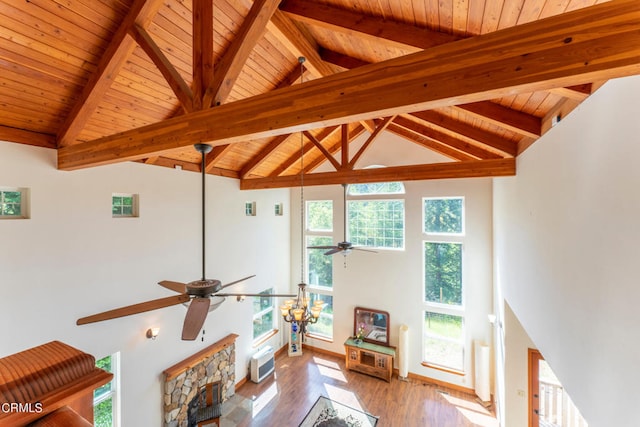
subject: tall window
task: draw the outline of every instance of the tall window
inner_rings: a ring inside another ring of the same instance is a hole
[[[96,361],[96,366],[109,372],[113,373],[113,379],[108,383],[94,390],[94,425],[97,427],[115,427],[119,426],[118,412],[119,394],[119,387],[118,383],[119,379],[119,352],[105,357]]]
[[[253,297],[253,341],[259,341],[274,330],[274,306],[275,300],[273,297],[262,296]],[[273,294],[273,288],[269,288],[259,293],[264,295]]]
[[[463,282],[464,204],[464,198],[457,197],[453,198],[423,198],[424,272],[424,294],[423,359],[425,364],[462,372],[464,368],[464,323],[465,319]]]
[[[319,300],[324,300],[324,307],[317,323],[309,325],[308,331],[311,336],[329,339],[333,338],[333,257],[324,255],[325,249],[306,249],[307,276],[306,280],[312,301]],[[333,202],[329,200],[306,201],[306,246],[333,246]]]
[[[404,185],[399,182],[391,182],[387,183],[365,184],[354,184],[349,186],[347,195],[355,197],[347,202],[348,208],[348,235],[349,241],[356,246],[365,246],[382,249],[404,249],[404,200],[389,197],[398,194],[404,194]]]
[[[0,188],[0,219],[19,218],[26,218],[25,199],[25,190],[16,188],[7,189]]]

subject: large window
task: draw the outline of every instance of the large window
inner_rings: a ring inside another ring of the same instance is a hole
[[[26,218],[26,197],[25,190],[16,188],[0,188],[0,219],[19,218]]]
[[[94,390],[94,425],[97,427],[115,427],[119,426],[118,414],[119,392],[118,382],[119,378],[119,352],[105,357],[96,361],[96,366],[109,372],[113,373],[113,379],[108,383]]]
[[[464,331],[465,312],[464,305],[464,279],[463,268],[464,228],[464,198],[424,198],[423,203],[424,266],[424,293],[423,360],[426,365],[463,372],[464,367],[465,348]]]
[[[333,257],[324,255],[325,249],[306,249],[306,256],[307,275],[305,279],[308,285],[308,290],[313,301],[320,299],[324,301],[324,307],[317,323],[310,325],[308,329],[309,335],[331,340],[333,336]],[[306,202],[306,236],[305,241],[307,247],[316,246],[330,246],[334,245],[333,230],[333,202],[329,200],[315,200]]]
[[[355,197],[348,201],[348,240],[356,246],[364,246],[382,249],[404,249],[404,232],[405,224],[404,199],[389,198],[390,195],[404,194],[404,184],[397,182],[389,183],[367,184],[355,184],[349,186],[348,195]]]
[[[257,296],[253,298],[253,339],[255,343],[274,331],[274,310],[275,298],[266,296]],[[269,288],[259,293],[262,295],[268,295],[274,293],[273,288]]]

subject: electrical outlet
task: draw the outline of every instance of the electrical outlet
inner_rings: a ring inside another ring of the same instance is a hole
[[[520,389],[518,390],[517,391],[517,395],[520,397],[525,397],[525,391]]]

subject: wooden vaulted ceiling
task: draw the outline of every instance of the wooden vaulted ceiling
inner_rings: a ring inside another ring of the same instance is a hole
[[[640,73],[640,1],[559,0],[488,0],[468,1],[438,0],[145,0],[5,0],[0,5],[0,105],[0,140],[58,149],[58,168],[68,170],[128,161],[199,171],[201,158],[191,145],[203,141],[215,146],[206,159],[206,172],[241,179],[241,189],[298,186],[302,152],[306,185],[372,181],[515,175],[515,158],[608,79]],[[385,143],[384,133],[392,133],[448,159],[444,162],[361,170],[360,158],[372,145]]]

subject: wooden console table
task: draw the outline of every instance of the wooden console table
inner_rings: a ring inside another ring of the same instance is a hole
[[[396,354],[395,347],[390,347],[364,342],[357,344],[353,338],[350,338],[345,341],[346,361],[346,365],[347,369],[359,372],[383,379],[388,382],[391,380],[393,367],[393,360]]]

